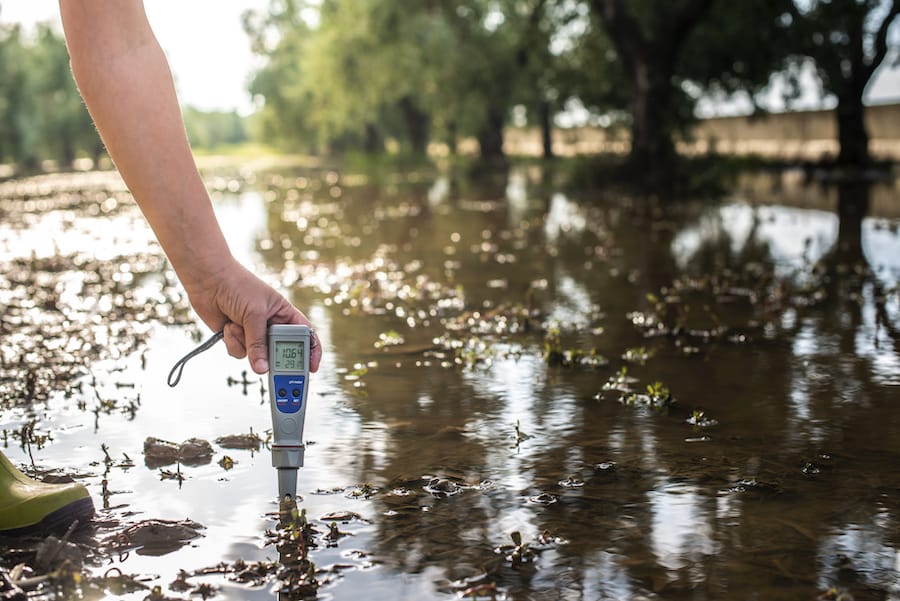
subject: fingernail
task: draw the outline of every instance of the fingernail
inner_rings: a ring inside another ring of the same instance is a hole
[[[253,362],[253,366],[254,370],[258,373],[264,373],[268,371],[268,362],[264,359],[258,359]]]

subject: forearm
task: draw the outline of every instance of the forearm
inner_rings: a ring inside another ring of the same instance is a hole
[[[141,0],[58,0],[75,80],[109,153],[158,238],[189,295],[192,306],[210,328],[223,331],[227,352],[236,357],[247,356],[255,373],[267,372],[267,324],[313,324],[283,296],[233,259],[220,229],[206,190],[195,165],[186,134],[167,61],[148,24]],[[320,343],[311,350],[310,369],[316,372],[323,352]]]
[[[132,0],[59,0],[74,75],[80,91],[111,157],[159,240],[186,289],[205,285],[233,260],[214,215],[207,191],[197,171],[186,135],[168,63],[147,22],[141,1]]]

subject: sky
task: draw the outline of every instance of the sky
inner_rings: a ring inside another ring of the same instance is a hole
[[[246,91],[248,79],[257,59],[250,51],[248,39],[241,26],[241,14],[247,10],[262,10],[268,7],[268,0],[146,0],[145,8],[153,30],[168,58],[181,102],[205,110],[239,110],[243,115],[253,111],[250,95]],[[57,0],[0,0],[0,23],[21,23],[27,26],[44,21],[52,22],[61,30]]]
[[[269,0],[146,0],[145,7],[152,27],[169,60],[181,103],[205,110],[237,110],[242,114],[249,114],[254,108],[250,96],[246,91],[248,80],[258,58],[251,54],[248,39],[241,26],[241,15],[248,10],[265,10]],[[41,21],[49,21],[60,26],[57,0],[0,0],[0,23],[21,23],[28,26]],[[870,103],[900,102],[900,65],[891,68],[883,66],[870,85],[866,100]],[[702,116],[746,112],[749,108],[749,103],[729,105],[709,104],[698,108]],[[900,23],[895,23],[894,28],[900,30]],[[811,95],[817,101],[819,95]]]

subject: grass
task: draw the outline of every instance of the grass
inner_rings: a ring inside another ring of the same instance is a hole
[[[207,170],[249,167],[255,170],[280,167],[319,167],[323,162],[322,158],[309,155],[286,153],[270,146],[258,143],[249,142],[235,145],[229,145],[206,149],[194,149],[195,162],[200,170]]]

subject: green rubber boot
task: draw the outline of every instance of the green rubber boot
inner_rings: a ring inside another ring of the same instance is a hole
[[[79,483],[52,484],[40,482],[29,478],[15,467],[1,451],[0,454],[0,536],[14,536],[64,531],[76,520],[83,525],[90,520],[94,512],[93,503],[86,488]]]

